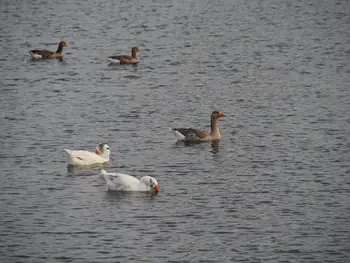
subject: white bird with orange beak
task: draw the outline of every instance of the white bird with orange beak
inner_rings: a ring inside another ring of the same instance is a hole
[[[109,173],[105,170],[101,170],[101,174],[107,184],[108,190],[117,191],[137,191],[150,192],[154,192],[158,193],[160,191],[157,180],[154,178],[150,176],[144,176],[139,180],[136,178],[132,176],[126,174],[118,173]]]
[[[68,165],[81,166],[87,166],[97,164],[101,164],[109,162],[110,152],[110,148],[107,144],[101,143],[100,143],[96,146],[95,153],[87,151],[78,150],[74,150],[64,149],[67,153],[67,159]]]

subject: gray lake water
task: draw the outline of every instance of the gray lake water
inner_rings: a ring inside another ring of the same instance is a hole
[[[145,1],[43,1],[8,0],[0,2],[0,101],[1,105],[0,128],[0,258],[1,262],[280,262],[350,262],[350,84],[350,1],[227,0]],[[67,170],[64,148],[93,151],[98,142],[108,143],[112,152],[108,171],[128,173],[139,178],[147,174],[157,179],[161,192],[155,196],[139,193],[119,194],[108,191],[98,168]],[[191,127],[209,129],[210,112],[215,109],[223,111],[227,117],[220,119],[222,142],[191,145],[178,144],[169,127]],[[31,61],[28,49],[39,47],[55,50],[60,39],[67,42],[64,61]],[[109,66],[105,57],[117,54],[129,54],[132,46],[143,48],[139,66]]]

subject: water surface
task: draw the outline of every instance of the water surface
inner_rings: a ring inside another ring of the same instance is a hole
[[[0,257],[2,262],[303,262],[350,262],[349,154],[350,108],[349,76],[350,72],[350,1],[230,1],[91,1],[16,1],[0,2],[0,68],[1,137],[0,166]],[[156,197],[141,193],[118,194],[108,192],[97,168],[67,171],[64,148],[92,150],[101,141],[109,144],[112,150],[111,161],[107,171],[132,174],[139,178],[148,174],[159,181],[161,192]],[[216,108],[227,115],[220,120],[222,139],[220,143],[207,143],[188,146],[176,143],[170,127],[192,127],[209,129],[210,112]],[[27,50],[38,47],[55,50],[60,39],[68,42],[64,61],[31,61]],[[143,48],[139,66],[109,66],[105,57],[116,54],[128,54],[132,46]]]

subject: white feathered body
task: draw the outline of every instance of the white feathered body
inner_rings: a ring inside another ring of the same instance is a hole
[[[68,165],[86,166],[96,164],[102,164],[108,162],[109,162],[109,156],[99,155],[95,153],[87,151],[77,150],[72,151],[74,150],[64,149],[67,153],[67,157]]]
[[[108,189],[108,190],[119,191],[151,191],[151,190],[150,186],[146,183],[150,180],[151,176],[145,176],[141,178],[141,180],[129,175],[120,173],[109,173],[105,170],[101,170],[101,174],[103,177],[107,185]]]

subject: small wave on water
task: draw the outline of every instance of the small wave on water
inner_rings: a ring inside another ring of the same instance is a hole
[[[326,2],[281,1],[276,5],[266,1],[173,1],[166,3],[145,0],[144,2],[124,1],[24,2],[8,1],[2,5],[0,45],[2,49],[0,79],[1,128],[0,179],[0,254],[3,262],[129,262],[186,262],[239,262],[282,261],[301,262],[349,262],[349,174],[348,112],[350,99],[348,58],[349,6],[347,1],[339,1],[330,5]],[[74,145],[84,148],[105,140],[113,150],[109,164],[101,168],[137,176],[150,175],[158,180],[161,190],[160,194],[110,192],[100,174],[101,167],[67,167],[66,158],[63,148]],[[220,123],[221,141],[217,142],[190,143],[178,142],[168,127],[202,127],[206,130],[210,129],[209,115],[214,109],[221,110],[227,115]],[[68,41],[63,60],[31,60],[28,50],[37,47],[55,51],[60,40]],[[139,65],[109,65],[108,56],[127,50],[133,46],[142,47]]]

